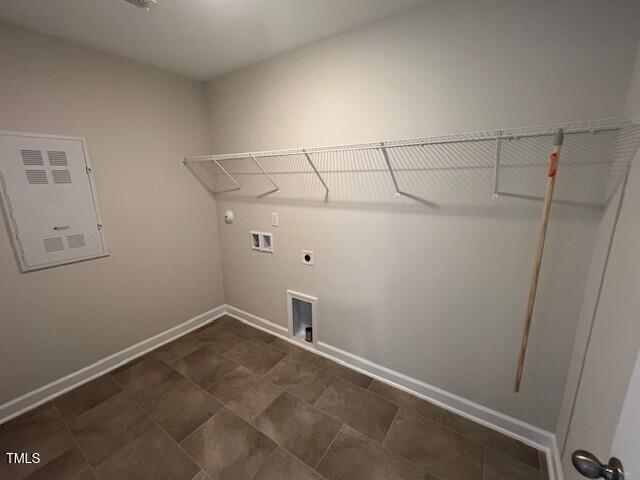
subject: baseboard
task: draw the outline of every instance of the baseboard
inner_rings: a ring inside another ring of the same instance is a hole
[[[270,333],[274,332],[281,335],[287,336],[289,332],[287,328],[255,315],[235,307],[228,305],[224,305],[227,314],[241,321],[262,327],[261,329],[268,331]]]
[[[486,407],[472,401],[383,366],[318,340],[316,347],[298,341],[290,336],[287,328],[233,306],[226,305],[226,313],[234,318],[275,335],[296,345],[331,359],[347,367],[424,399],[446,409],[527,444],[546,453],[550,480],[564,480],[556,439],[554,434],[522,421]]]
[[[15,417],[20,415],[108,372],[144,354],[178,338],[224,315],[226,310],[224,305],[192,318],[183,323],[111,355],[66,376],[0,405],[0,424],[4,423]]]

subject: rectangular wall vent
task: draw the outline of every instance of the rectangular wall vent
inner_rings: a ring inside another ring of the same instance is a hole
[[[80,248],[85,246],[85,239],[84,234],[74,234],[76,235],[71,235],[67,236],[67,241],[70,249],[71,248]]]
[[[25,149],[21,149],[21,156],[24,166],[40,166],[44,165],[42,154],[41,150]]]
[[[48,184],[48,180],[47,175],[45,170],[25,170],[28,184]]]
[[[64,246],[62,237],[54,237],[48,238],[43,240],[44,247],[46,252],[49,253],[60,251],[64,250]]]
[[[49,166],[64,167],[68,166],[68,162],[66,152],[62,151],[48,151]]]
[[[53,183],[58,184],[68,184],[72,183],[71,178],[71,174],[69,170],[52,170]]]

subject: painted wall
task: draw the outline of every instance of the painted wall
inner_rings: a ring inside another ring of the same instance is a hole
[[[0,22],[0,129],[86,137],[96,176],[99,198],[111,257],[29,273],[20,274],[3,221],[0,231],[0,404],[79,369],[223,303],[223,295],[215,209],[211,198],[179,162],[184,153],[203,153],[210,149],[205,89],[203,85]]]
[[[397,207],[366,202],[314,202],[279,200],[276,195],[259,201],[220,196],[217,204],[219,220],[224,209],[233,208],[237,219],[232,226],[219,223],[226,302],[284,326],[286,322],[285,290],[289,288],[320,297],[321,341],[551,431],[556,425],[594,240],[601,214],[588,209],[554,206],[523,391],[517,397],[511,391],[538,225],[540,203],[505,199],[493,204],[465,194],[465,188],[491,192],[490,174],[448,183],[457,205],[435,210]],[[620,115],[624,108],[637,35],[638,4],[631,2],[572,1],[558,2],[496,1],[436,2],[355,32],[306,47],[212,81],[209,85],[212,148],[215,153],[373,141]],[[249,251],[249,229],[274,231],[276,254],[268,255]],[[387,176],[377,183],[353,183],[355,189],[389,191]],[[304,267],[299,259],[302,248],[316,251],[316,267]],[[270,227],[270,211],[279,211],[281,227]]]
[[[571,454],[577,449],[587,449],[604,460],[615,454],[626,463],[625,468],[631,476],[638,468],[637,459],[630,453],[636,451],[640,438],[634,426],[638,424],[637,360],[640,349],[640,332],[636,314],[640,309],[637,293],[640,287],[640,264],[637,249],[640,233],[636,206],[640,200],[640,151],[633,161],[621,206],[619,202],[622,190],[611,204],[600,226],[588,277],[562,406],[558,422],[557,435],[561,447],[564,472],[567,479],[581,479],[571,464]],[[628,93],[625,113],[637,123],[640,121],[640,44],[636,51],[635,67]],[[619,209],[619,217],[615,230],[612,229]]]

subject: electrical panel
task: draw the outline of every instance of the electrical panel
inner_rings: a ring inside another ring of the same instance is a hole
[[[0,198],[20,269],[24,272],[108,255],[102,222],[100,217],[95,186],[85,140],[81,138],[0,131]]]

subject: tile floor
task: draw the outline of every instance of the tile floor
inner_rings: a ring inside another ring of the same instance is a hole
[[[4,457],[0,465],[0,479],[34,479],[275,480],[546,480],[546,460],[537,450],[394,388],[225,316],[214,322],[7,423],[0,427],[0,447],[1,451],[40,452],[40,464],[9,465]]]

